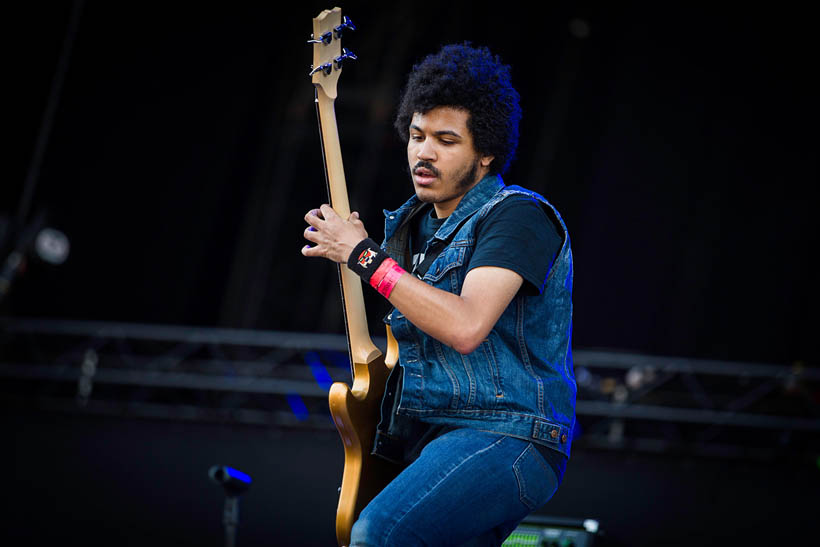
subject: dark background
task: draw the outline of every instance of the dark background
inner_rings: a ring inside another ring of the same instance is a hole
[[[518,157],[505,179],[543,193],[561,212],[571,233],[575,262],[575,346],[690,357],[818,366],[816,275],[810,264],[818,247],[814,189],[817,183],[817,34],[807,13],[787,8],[695,9],[688,6],[614,7],[567,3],[530,8],[508,3],[483,8],[474,2],[376,4],[353,2],[342,6],[360,29],[344,38],[360,60],[345,67],[336,106],[351,202],[375,240],[382,236],[382,208],[395,208],[410,195],[404,150],[391,125],[396,102],[410,66],[445,43],[467,40],[489,47],[510,65],[524,112]],[[303,213],[326,200],[309,78],[311,18],[330,5],[302,2],[297,7],[148,3],[128,4],[89,1],[84,6],[28,217],[40,211],[72,241],[69,261],[53,268],[32,261],[2,304],[1,315],[336,333],[344,333],[334,267],[301,257]],[[721,464],[580,457],[577,469],[589,469],[594,485],[571,473],[552,506],[557,514],[586,517],[605,512],[629,543],[684,544],[672,524],[687,519],[706,545],[729,529],[719,513],[737,496],[747,502],[725,518],[769,517],[768,524],[800,514],[800,497],[786,494],[804,480],[778,476],[791,471],[751,466],[740,476],[722,476]],[[5,13],[8,36],[4,125],[9,143],[0,193],[0,215],[16,216],[73,7],[67,2],[18,5]],[[89,445],[76,439],[99,439],[130,424],[67,421],[45,426],[52,418],[26,417],[15,443],[18,466],[55,449],[54,431],[80,428],[69,442],[82,462]],[[192,494],[185,509],[144,502],[159,493],[141,479],[139,493],[124,487],[114,498],[123,503],[122,514],[145,512],[128,526],[156,522],[156,545],[172,526],[160,520],[179,510],[192,522],[206,513],[218,534],[220,502]],[[178,447],[163,441],[171,425],[132,423],[134,435],[114,436],[101,453],[116,458],[149,445],[172,460],[187,461]],[[308,495],[320,482],[305,476],[288,490],[288,507],[327,516],[336,493]],[[684,468],[676,508],[690,513],[673,518],[659,506],[656,477],[675,475]],[[275,455],[298,460],[292,451],[339,450],[335,440],[277,437]],[[287,518],[255,537],[281,533],[282,544],[309,544],[304,523]],[[267,443],[268,438],[237,431],[220,433],[236,458]],[[147,466],[129,473],[115,466],[107,470],[106,482],[147,476]],[[373,329],[385,307],[376,294],[365,292]],[[648,489],[632,509],[617,498],[637,484]],[[778,502],[752,485],[777,474]],[[189,442],[213,453],[211,434],[196,429]],[[75,521],[77,517],[43,505],[45,517]],[[334,453],[322,476],[335,477],[342,455]],[[39,493],[72,491],[67,478]],[[620,484],[622,469],[637,471],[637,483]],[[146,444],[123,445],[144,435]]]

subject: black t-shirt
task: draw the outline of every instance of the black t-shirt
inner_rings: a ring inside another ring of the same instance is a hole
[[[512,196],[497,204],[484,219],[478,223],[475,237],[476,245],[468,267],[470,269],[482,266],[495,266],[513,270],[523,277],[526,283],[523,289],[529,294],[540,294],[543,290],[549,272],[563,242],[560,232],[539,202],[535,199],[524,196]]]
[[[526,294],[534,295],[542,293],[549,270],[563,243],[560,232],[538,201],[526,196],[511,196],[495,206],[486,217],[478,222],[475,235],[476,245],[468,266],[468,271],[481,266],[494,266],[509,269],[521,275],[526,280],[522,288]],[[416,215],[411,233],[411,246],[414,270],[425,257],[426,244],[446,220],[435,218],[433,206],[429,206]]]
[[[494,206],[485,218],[478,222],[475,235],[476,245],[468,266],[468,270],[482,266],[493,266],[509,269],[521,275],[524,281],[520,290],[529,295],[536,295],[542,292],[549,272],[563,242],[560,230],[538,201],[526,196],[511,196]],[[425,250],[432,256],[437,249],[428,249],[427,243],[446,220],[436,218],[433,206],[428,206],[414,216],[410,239],[413,271],[425,260]],[[534,444],[561,480],[568,460],[563,454],[544,445]],[[432,426],[423,435],[409,453],[417,455],[422,445],[452,429],[448,427]],[[401,377],[397,383],[399,392],[401,388]]]
[[[424,260],[427,247],[427,243],[448,218],[436,218],[434,209],[431,205],[427,205],[413,219],[414,223],[410,232],[410,243],[412,258],[411,264],[413,273]]]

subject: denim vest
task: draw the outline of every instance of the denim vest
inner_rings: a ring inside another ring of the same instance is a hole
[[[435,259],[422,279],[428,284],[451,293],[460,294],[474,248],[477,223],[505,198],[514,195],[525,195],[537,200],[562,229],[563,244],[552,266],[540,295],[524,295],[522,291],[513,299],[485,340],[470,354],[462,355],[416,328],[395,308],[387,318],[399,347],[399,364],[403,370],[403,385],[396,409],[397,415],[411,417],[429,424],[472,428],[509,435],[547,446],[569,456],[575,421],[576,384],[573,371],[571,347],[572,313],[571,293],[573,276],[572,255],[566,226],[555,208],[538,194],[516,186],[506,187],[499,176],[487,176],[469,191],[432,238],[444,241],[454,234],[451,241]],[[407,244],[410,227],[409,219],[421,202],[414,196],[395,212],[385,211],[385,241],[381,247],[404,268],[408,269]],[[391,422],[383,415],[379,430],[384,439],[402,434],[394,430],[401,421]]]

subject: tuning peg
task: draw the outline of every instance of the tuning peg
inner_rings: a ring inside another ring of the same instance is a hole
[[[342,49],[342,54],[334,59],[335,64],[337,69],[341,68],[343,63],[346,59],[357,60],[358,58],[354,53],[345,48]]]
[[[311,35],[311,39],[306,42],[309,43],[322,43],[326,45],[330,44],[333,38],[333,34],[329,31],[323,34],[322,34],[320,38],[316,39],[312,33]]]
[[[314,68],[311,64],[311,70],[308,75],[311,77],[318,72],[323,72],[326,76],[331,74],[333,66],[333,64],[329,62]]]
[[[340,25],[334,28],[334,32],[336,39],[341,38],[342,33],[346,28],[352,31],[356,31],[356,27],[348,16],[343,16],[343,23]]]

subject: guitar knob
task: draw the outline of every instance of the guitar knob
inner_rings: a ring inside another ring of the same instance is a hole
[[[343,62],[347,59],[353,60],[357,60],[358,58],[354,53],[344,47],[342,50],[342,55],[334,59],[335,64],[337,69],[342,67]]]
[[[334,28],[334,32],[336,39],[341,38],[342,32],[346,29],[353,31],[357,30],[351,19],[347,16],[343,16],[343,20],[342,24]]]
[[[317,38],[311,33],[311,39],[306,42],[310,44],[313,43],[322,43],[326,45],[330,44],[333,38],[333,34],[329,31],[321,35],[321,37]]]

